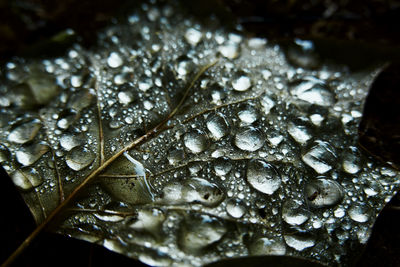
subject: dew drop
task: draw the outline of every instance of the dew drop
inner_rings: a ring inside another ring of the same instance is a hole
[[[335,181],[323,178],[315,179],[308,182],[305,186],[304,192],[306,201],[309,206],[316,208],[330,207],[336,205],[341,202],[344,196],[344,191],[341,185]]]
[[[79,171],[87,167],[93,162],[95,158],[95,154],[91,151],[85,148],[79,147],[75,147],[67,153],[66,158],[65,156],[66,163],[72,170]]]
[[[19,144],[23,144],[28,142],[32,140],[37,134],[42,126],[39,121],[40,120],[34,120],[29,122],[28,122],[18,126],[11,131],[7,139],[8,141],[13,142]]]
[[[251,151],[251,152],[255,151],[259,149],[264,145],[265,139],[261,131],[255,127],[249,126],[248,127],[244,127],[239,130],[235,136],[234,142],[237,147],[242,150],[247,151]]]
[[[232,86],[234,90],[241,92],[246,91],[251,87],[251,81],[249,77],[245,76],[240,76],[240,77],[236,79],[232,82]]]
[[[42,184],[43,180],[39,173],[39,172],[32,168],[27,168],[25,167],[18,170],[17,170],[11,174],[11,178],[14,184],[18,187],[23,190],[29,190]]]
[[[249,184],[256,190],[265,194],[272,195],[280,187],[281,183],[281,179],[280,175],[275,167],[269,163],[262,160],[250,160],[248,164],[247,169],[246,177]]]
[[[314,169],[317,173],[322,174],[327,172],[332,169],[332,165],[336,162],[336,155],[334,150],[328,142],[317,140],[311,148],[302,156],[302,160],[309,166]]]
[[[246,209],[242,201],[238,199],[231,199],[227,202],[226,206],[226,210],[229,215],[234,218],[240,218],[245,214],[246,210]]]
[[[297,202],[293,200],[288,200],[283,203],[282,210],[282,217],[285,222],[291,225],[300,225],[306,222],[309,218],[309,216],[305,209]]]
[[[200,130],[196,129],[197,130],[192,130],[185,134],[183,139],[185,147],[191,152],[197,154],[195,153],[200,153],[206,149],[208,145],[208,141],[205,133]]]
[[[207,117],[206,124],[207,128],[210,132],[213,139],[218,140],[228,134],[229,130],[228,122],[227,121],[224,115],[220,113],[216,113]]]

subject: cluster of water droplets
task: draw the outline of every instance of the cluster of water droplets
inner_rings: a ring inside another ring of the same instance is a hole
[[[313,258],[329,264],[350,262],[349,251],[366,242],[372,224],[379,211],[398,187],[398,173],[373,161],[356,148],[357,125],[361,116],[362,104],[375,73],[349,73],[344,67],[323,65],[313,51],[312,41],[297,40],[284,52],[280,46],[261,38],[247,38],[238,28],[234,33],[222,30],[214,18],[211,24],[199,24],[177,6],[144,4],[126,22],[100,32],[98,49],[94,53],[75,44],[64,57],[34,62],[16,59],[5,65],[0,86],[1,126],[0,162],[20,189],[38,221],[57,205],[59,196],[58,185],[62,186],[67,194],[105,160],[164,120],[179,103],[196,73],[204,66],[219,59],[194,85],[180,109],[158,134],[131,151],[125,153],[101,174],[85,200],[79,200],[77,212],[63,223],[61,232],[94,242],[152,265],[167,265],[178,263],[197,266],[220,259],[250,255],[292,255]],[[30,199],[37,195],[41,199],[42,207]]]

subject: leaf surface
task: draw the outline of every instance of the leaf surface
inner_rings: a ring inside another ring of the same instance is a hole
[[[285,56],[281,47],[264,39],[250,38],[243,33],[224,29],[215,18],[206,23],[200,23],[174,5],[155,6],[145,4],[127,20],[100,33],[97,47],[90,50],[74,45],[64,57],[36,61],[17,58],[5,65],[0,89],[1,121],[1,163],[19,189],[38,223],[51,221],[56,232],[103,245],[107,248],[152,265],[170,265],[174,263],[197,266],[228,258],[252,255],[281,255],[302,257],[328,264],[348,265],[367,240],[376,216],[399,186],[399,173],[364,154],[357,146],[357,129],[367,91],[379,69],[351,73],[345,67],[323,64],[313,57],[311,41],[296,40]]]

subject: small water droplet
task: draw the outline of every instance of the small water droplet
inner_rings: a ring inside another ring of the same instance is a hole
[[[207,128],[210,132],[212,136],[215,140],[218,140],[228,134],[229,130],[228,122],[227,121],[224,115],[220,113],[216,113],[207,117],[206,124]]]
[[[208,144],[208,142],[206,134],[200,130],[196,129],[192,130],[185,134],[183,139],[185,147],[191,152],[197,154],[195,153],[199,153],[203,151],[207,148]]]
[[[124,91],[122,91],[118,93],[118,99],[119,103],[124,104],[122,105],[127,105],[131,103],[132,102],[134,98],[132,92]]]
[[[226,43],[228,44],[222,45],[218,48],[219,53],[224,57],[228,58],[229,59],[234,59],[238,57],[239,55],[239,47],[236,43],[230,42]]]
[[[231,199],[227,202],[226,206],[226,210],[228,214],[234,218],[240,218],[245,214],[246,210],[246,209],[243,202],[241,200],[237,199]]]
[[[43,180],[39,173],[39,172],[32,168],[25,168],[27,167],[17,170],[11,174],[11,178],[14,184],[18,187],[23,190],[29,190],[42,184]]]
[[[194,46],[195,46],[201,41],[202,37],[202,33],[199,31],[193,28],[189,28],[186,32],[185,34],[185,38],[188,43]]]
[[[9,141],[19,144],[23,144],[28,142],[32,140],[37,134],[42,126],[39,120],[34,120],[29,122],[28,122],[18,126],[11,131],[7,139]]]
[[[234,142],[237,147],[242,150],[247,151],[251,151],[251,152],[255,151],[259,149],[264,145],[265,139],[261,131],[255,127],[249,126],[248,127],[244,127],[239,130],[235,136]]]
[[[115,52],[111,52],[107,60],[107,64],[112,68],[116,68],[120,67],[123,63],[123,61],[119,54]]]
[[[79,171],[87,167],[93,162],[95,158],[95,154],[91,151],[85,148],[79,147],[75,147],[67,153],[66,158],[65,156],[66,163],[72,170]]]
[[[370,213],[368,207],[364,205],[360,205],[356,204],[354,205],[349,208],[348,213],[351,219],[354,221],[362,223],[367,222],[370,218]]]
[[[234,90],[241,92],[246,91],[251,87],[251,81],[249,77],[245,76],[240,76],[240,77],[236,79],[232,82],[232,86]]]
[[[328,142],[317,140],[311,148],[302,156],[302,160],[309,166],[314,169],[317,173],[322,174],[327,172],[332,169],[332,165],[336,162],[336,156],[335,151]]]
[[[341,185],[335,181],[323,178],[315,179],[308,182],[305,186],[304,192],[306,201],[311,207],[318,208],[328,207],[336,205],[341,202],[344,196],[344,191]]]
[[[247,171],[246,176],[249,183],[253,188],[265,194],[272,195],[280,187],[281,183],[281,179],[280,175],[277,170],[274,166],[262,160],[250,160],[247,167]]]

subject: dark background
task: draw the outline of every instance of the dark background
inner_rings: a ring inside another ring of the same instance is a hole
[[[188,10],[201,18],[213,12],[227,21],[239,20],[251,35],[264,36],[282,43],[297,37],[335,46],[338,53],[320,51],[320,57],[334,60],[356,69],[380,62],[392,62],[391,67],[380,76],[384,77],[375,82],[368,100],[360,128],[360,146],[379,159],[393,162],[392,166],[399,167],[400,121],[399,103],[400,69],[397,62],[400,57],[400,1],[347,0],[333,1],[312,0],[304,1],[291,0],[269,1],[256,0],[250,1],[205,0],[201,1],[185,1]],[[89,48],[96,40],[96,31],[112,23],[133,6],[140,4],[140,1],[129,1],[103,0],[93,1],[71,0],[56,1],[36,0],[0,0],[0,65],[14,56],[32,57],[37,58],[63,54],[66,48],[73,42],[78,42]],[[99,246],[78,240],[44,232],[31,245],[14,264],[18,266],[145,266],[139,262],[109,251]],[[4,261],[35,228],[35,224],[29,211],[18,192],[2,168],[0,174],[0,262]],[[400,232],[399,228],[400,210],[400,197],[398,193],[380,215],[375,225],[371,239],[356,266],[400,266]],[[66,29],[74,29],[75,35],[64,35]]]

